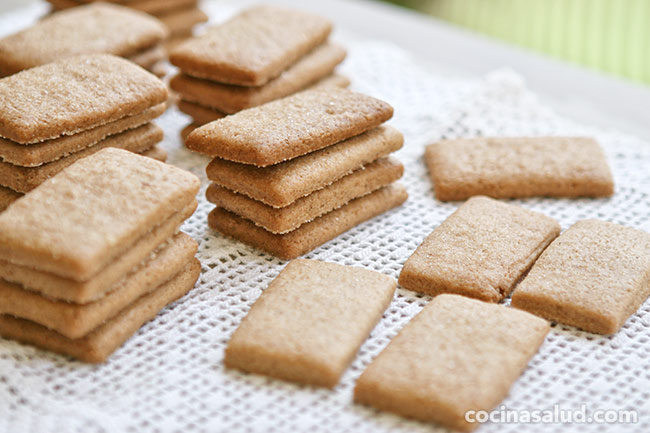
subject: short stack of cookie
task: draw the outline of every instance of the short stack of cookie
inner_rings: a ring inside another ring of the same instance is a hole
[[[207,190],[207,199],[217,205],[208,218],[209,227],[287,260],[302,255],[353,227],[403,203],[408,196],[403,186],[392,184],[403,175],[403,165],[388,155],[403,146],[403,136],[398,130],[382,124],[392,116],[393,110],[389,104],[374,98],[347,90],[332,87],[308,90],[260,106],[245,110],[195,129],[187,138],[187,147],[214,158],[207,168],[207,176],[213,183]]]
[[[199,178],[183,170],[121,149],[109,148],[76,162],[16,202],[0,216],[0,335],[74,357],[87,362],[102,362],[143,324],[169,303],[182,296],[195,285],[201,266],[196,259],[197,243],[188,236],[178,231],[181,224],[192,215],[197,205],[195,196],[200,186]]]
[[[90,155],[106,147],[117,147],[165,160],[166,154],[155,145],[163,139],[163,131],[149,121],[164,113],[168,96],[167,87],[157,77],[123,58],[104,54],[95,54],[68,58],[20,72],[0,80],[0,207],[4,207],[24,193],[28,192],[75,161]]]
[[[140,11],[144,12],[155,17],[164,23],[169,30],[169,37],[166,43],[168,48],[173,46],[179,42],[192,36],[194,27],[198,24],[208,21],[207,15],[200,9],[198,0],[100,0],[107,2],[114,3]],[[71,8],[95,2],[99,0],[48,0],[54,10],[58,10]]]
[[[120,6],[102,3],[98,3],[55,13],[30,27],[0,40],[0,76],[7,76],[28,68],[46,64],[59,59],[85,54],[97,54],[104,53],[124,57],[144,68],[153,71],[160,67],[160,63],[166,59],[164,43],[168,36],[168,30],[160,21],[144,13]]]
[[[256,6],[242,12],[222,25],[209,29],[202,35],[186,41],[170,53],[170,61],[182,71],[170,81],[170,87],[180,95],[179,109],[193,118],[192,128],[254,106],[287,96],[311,86],[320,85],[347,87],[349,80],[334,73],[334,68],[344,60],[346,53],[344,48],[328,41],[332,28],[331,22],[323,17],[300,11],[271,6]]]

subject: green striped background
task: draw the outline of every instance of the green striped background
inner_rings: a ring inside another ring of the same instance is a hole
[[[650,0],[396,0],[392,2],[415,8],[451,22],[534,50],[610,73],[650,84]]]

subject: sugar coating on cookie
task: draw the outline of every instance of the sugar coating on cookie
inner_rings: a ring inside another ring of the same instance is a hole
[[[189,148],[198,152],[232,161],[259,166],[269,166],[324,148],[374,128],[392,117],[393,109],[389,104],[375,98],[348,90],[334,87],[320,88],[304,91],[290,96],[239,112],[196,129],[187,137],[186,144]]]
[[[124,57],[129,57],[160,44],[168,36],[168,30],[160,21],[144,13],[126,7],[105,3],[100,3],[79,7],[54,14],[41,20],[31,27],[4,38],[0,39],[0,76],[13,74],[19,71],[48,63],[57,60],[77,55],[106,53]]]
[[[491,410],[506,397],[511,386],[522,373],[543,342],[550,328],[549,322],[516,309],[487,303],[456,295],[440,295],[433,299],[416,317],[411,320],[366,369],[357,382],[354,393],[355,402],[424,421],[441,423],[445,427],[468,432],[479,426],[465,421],[466,411]]]
[[[202,35],[184,42],[170,53],[170,62],[190,75],[219,82],[248,86],[260,86],[269,81],[328,38],[332,28],[330,21],[325,18],[306,12],[269,5],[260,5],[245,10],[225,23],[209,29]]]
[[[253,306],[231,338],[225,352],[225,366],[296,382],[332,388],[337,384],[343,372],[380,318],[392,299],[397,284],[393,278],[371,270],[312,260],[293,260],[270,284]]]
[[[167,101],[168,92],[164,83],[152,74],[123,58],[104,54],[71,57],[23,71],[0,80],[0,136],[22,144],[36,143],[66,135],[71,135],[130,116]]]
[[[278,164],[263,168],[227,161],[216,157],[206,168],[207,177],[215,183],[228,189],[245,195],[253,199],[274,207],[284,207],[309,194],[334,182],[369,163],[400,149],[404,140],[403,135],[393,127],[382,125],[365,133],[312,153]]]
[[[427,146],[425,157],[434,186],[436,198],[444,201],[465,199],[477,195],[484,195],[496,198],[507,198],[541,196],[556,196],[565,197],[588,196],[592,197],[609,196],[614,193],[614,181],[604,152],[594,139],[582,137],[539,137],[503,138],[489,137],[483,138],[444,140]]]
[[[496,303],[509,295],[516,283],[553,239],[560,233],[560,224],[551,217],[518,206],[479,196],[469,200],[461,206],[428,236],[405,263],[399,278],[400,285],[408,289],[432,295],[444,293],[454,293]]]
[[[88,280],[154,227],[194,200],[201,183],[197,177],[181,169],[119,149],[106,148],[86,158],[81,159],[16,202],[0,215],[0,259],[45,271],[78,281]]]
[[[577,222],[553,242],[539,258],[523,281],[517,286],[512,298],[512,305],[547,319],[570,325],[599,334],[615,334],[630,316],[634,314],[650,293],[650,233],[609,222],[591,219]]]
[[[170,81],[170,87],[181,95],[183,99],[226,113],[233,113],[277,99],[292,94],[309,86],[332,73],[335,67],[344,60],[346,53],[345,49],[339,45],[331,43],[327,43],[317,47],[283,72],[278,77],[259,87],[249,87],[230,85],[192,77],[186,74],[179,74]]]

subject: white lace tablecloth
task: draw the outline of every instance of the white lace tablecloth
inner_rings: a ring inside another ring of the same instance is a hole
[[[198,256],[202,263],[202,273],[195,289],[149,322],[103,365],[89,365],[0,338],[0,432],[315,432],[424,432],[443,431],[437,426],[410,421],[352,404],[352,392],[356,378],[397,332],[428,302],[430,298],[399,288],[393,302],[334,390],[315,389],[224,369],[222,361],[227,340],[260,294],[286,263],[208,230],[205,219],[212,206],[204,200],[206,159],[183,149],[178,133],[189,119],[172,108],[157,122],[165,129],[164,147],[170,152],[169,162],[198,174],[203,180],[199,209],[183,228],[200,243]],[[604,219],[650,231],[650,144],[619,132],[578,124],[560,117],[541,105],[515,72],[498,71],[477,80],[427,74],[405,51],[386,43],[361,40],[341,29],[336,37],[349,47],[349,55],[341,70],[352,79],[352,88],[389,101],[397,113],[391,123],[405,133],[405,147],[396,154],[407,167],[403,180],[411,196],[405,205],[363,224],[316,249],[306,257],[374,269],[397,278],[402,265],[426,235],[458,207],[458,203],[436,202],[422,157],[424,145],[436,139],[488,135],[593,135],[603,144],[615,175],[616,193],[612,199],[528,199],[515,202],[557,218],[565,229],[578,220],[592,217]],[[485,424],[480,432],[650,431],[650,302],[646,302],[615,336],[602,337],[560,325],[554,326],[544,344],[503,403],[508,409],[543,410],[558,405],[563,409],[630,409],[638,411],[639,423],[629,426],[601,424],[566,426],[555,424]],[[43,11],[42,5],[0,17],[0,32],[5,34],[26,25]],[[234,11],[217,4],[209,12],[216,21]]]

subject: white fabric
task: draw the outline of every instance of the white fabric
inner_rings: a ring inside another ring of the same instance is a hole
[[[211,207],[202,196],[207,184],[203,171],[208,159],[183,149],[178,135],[189,119],[172,108],[157,122],[165,129],[164,147],[170,152],[169,162],[194,172],[204,180],[199,208],[183,229],[200,242],[199,255],[203,269],[197,287],[146,325],[103,365],[88,365],[0,338],[0,432],[227,432],[372,432],[441,431],[437,426],[414,422],[351,404],[354,383],[362,371],[407,321],[430,300],[402,288],[334,391],[299,386],[224,369],[222,359],[227,340],[260,293],[285,265],[280,260],[210,231],[205,222]],[[342,71],[352,79],[354,89],[382,98],[394,105],[396,114],[391,123],[405,133],[406,145],[396,156],[407,166],[403,181],[411,196],[405,205],[357,227],[310,253],[307,257],[369,268],[397,277],[404,262],[425,237],[459,205],[436,202],[422,157],[424,145],[436,139],[485,135],[594,135],[604,146],[616,178],[616,195],[610,199],[534,199],[514,201],[557,218],[564,228],[581,219],[595,217],[650,231],[650,145],[626,134],[577,124],[543,107],[515,73],[501,70],[481,79],[463,79],[427,74],[403,50],[386,43],[360,40],[340,33],[338,37],[350,50]],[[623,430],[650,432],[650,301],[646,303],[615,336],[602,337],[557,325],[503,403],[510,409],[548,409],[557,403],[563,408],[638,409],[641,422]],[[573,425],[484,425],[480,432],[623,431],[620,425]],[[38,7],[0,17],[0,32],[8,33],[27,24],[43,9]],[[220,6],[210,13],[221,18],[233,12]]]

